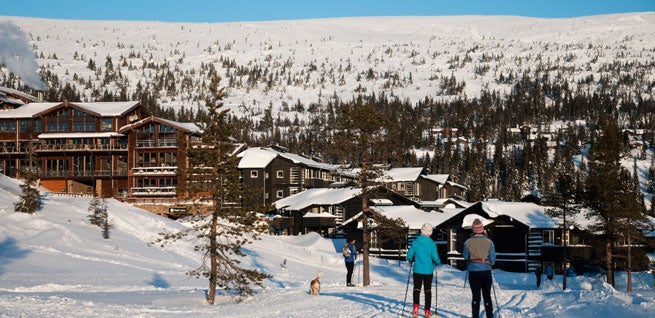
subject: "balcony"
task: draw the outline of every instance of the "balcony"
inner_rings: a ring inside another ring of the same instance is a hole
[[[155,175],[176,176],[177,166],[160,166],[158,167],[136,167],[132,169],[134,176],[150,176]]]
[[[127,170],[113,170],[115,171],[107,170],[79,171],[68,171],[46,170],[41,172],[41,178],[68,178],[91,177],[108,177],[112,176],[117,177],[127,177]]]
[[[38,152],[50,152],[73,151],[96,151],[119,150],[127,150],[127,144],[112,145],[100,144],[43,144],[36,147]]]
[[[130,190],[132,191],[132,196],[138,196],[142,197],[153,196],[176,196],[176,187],[134,187]]]

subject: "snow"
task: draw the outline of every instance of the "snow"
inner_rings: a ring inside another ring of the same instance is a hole
[[[558,226],[557,222],[545,214],[544,207],[533,203],[500,201],[490,200],[481,203],[484,211],[494,218],[495,218],[502,214],[518,220],[522,223],[527,225],[531,228],[557,228]]]
[[[175,93],[163,88],[157,92],[157,103],[164,108],[194,108],[204,103],[203,82],[207,78],[200,65],[214,64],[226,83],[229,76],[221,61],[233,61],[237,67],[256,68],[281,76],[270,88],[263,78],[254,85],[234,85],[227,88],[224,103],[237,117],[246,116],[255,122],[263,120],[270,108],[270,118],[294,120],[298,118],[301,126],[311,122],[315,112],[284,109],[299,102],[306,106],[314,103],[325,105],[335,97],[347,101],[356,96],[360,88],[377,95],[382,93],[415,103],[429,97],[444,101],[466,96],[474,98],[485,88],[503,95],[513,88],[497,81],[500,75],[532,73],[547,66],[562,82],[565,78],[573,90],[588,77],[617,76],[606,66],[614,62],[626,65],[620,74],[638,71],[627,66],[638,63],[648,65],[655,55],[651,49],[655,33],[655,12],[644,12],[563,19],[545,19],[503,16],[367,17],[285,21],[217,23],[178,23],[123,21],[83,21],[0,16],[0,21],[14,24],[24,32],[38,66],[57,75],[62,85],[71,84],[81,92],[83,101],[94,100],[93,92],[107,90],[116,95],[124,88],[128,97],[136,94],[139,84],[146,89],[153,89],[156,69],[144,65],[166,65],[176,79]],[[440,88],[440,79],[452,77],[467,84],[458,96],[446,94]],[[105,82],[107,58],[111,58],[114,75],[120,73],[126,80]],[[633,96],[652,99],[652,87],[633,87]],[[645,83],[654,76],[652,70],[641,68]],[[385,89],[389,79],[385,74],[399,78],[397,84]],[[583,91],[594,92],[596,83],[579,85]],[[377,76],[371,79],[357,79],[370,70]],[[483,74],[475,73],[478,66],[489,66],[489,71]],[[246,74],[237,78],[243,84],[250,80]],[[186,78],[192,82],[186,88],[181,87]],[[95,70],[88,67],[90,59],[96,66]]]
[[[436,211],[426,212],[413,206],[374,206],[372,209],[391,219],[402,219],[411,230],[420,230],[424,223],[429,223],[434,227],[439,225],[463,210],[464,209],[448,209],[444,212],[434,212]]]
[[[361,188],[350,187],[346,188],[314,188],[303,191],[294,195],[283,198],[274,202],[277,209],[285,208],[287,210],[301,210],[311,205],[333,205],[344,202],[361,194],[362,192]]]
[[[273,276],[257,294],[240,302],[220,292],[216,305],[208,305],[204,299],[208,281],[189,277],[184,274],[199,265],[201,258],[193,249],[191,241],[180,241],[162,248],[151,243],[161,231],[186,228],[183,223],[169,220],[112,199],[108,200],[110,219],[114,226],[109,240],[103,240],[99,228],[87,222],[89,198],[45,194],[43,210],[34,215],[13,212],[13,204],[21,193],[15,180],[0,176],[0,317],[305,317],[391,317],[408,316],[411,294],[404,302],[409,266],[404,262],[371,258],[371,285],[366,287],[345,287],[345,268],[340,252],[344,239],[329,240],[314,233],[296,236],[264,236],[246,247],[242,265],[254,267]],[[540,289],[536,288],[534,274],[512,273],[494,270],[495,303],[499,304],[502,317],[650,317],[655,309],[654,279],[650,273],[635,273],[633,277],[633,293],[626,293],[626,273],[618,273],[616,290],[604,283],[602,277],[583,277],[567,278],[568,290],[561,291],[561,276],[556,276],[552,281],[544,280]],[[464,286],[465,273],[443,264],[437,271],[439,317],[470,317],[470,290]],[[308,294],[309,281],[323,271],[321,295],[317,297]],[[361,262],[357,262],[354,283],[362,283]]]

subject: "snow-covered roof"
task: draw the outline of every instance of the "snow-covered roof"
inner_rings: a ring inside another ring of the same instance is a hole
[[[423,177],[429,180],[431,180],[437,183],[441,184],[445,184],[449,179],[450,175],[448,174],[427,174],[429,175],[424,175]]]
[[[274,159],[279,156],[291,161],[294,163],[314,168],[332,171],[336,170],[337,167],[334,165],[322,163],[313,160],[302,156],[290,153],[278,151],[270,148],[258,147],[250,148],[242,152],[238,155],[241,159],[239,163],[238,168],[242,169],[247,168],[265,168]]]
[[[201,128],[194,123],[184,123],[166,119],[152,116],[150,116],[120,127],[119,132],[124,132],[133,129],[142,125],[149,122],[158,122],[172,127],[177,128],[193,133],[197,133],[201,132]]]
[[[481,204],[482,208],[491,218],[495,218],[504,215],[515,219],[531,228],[557,228],[559,223],[545,214],[544,207],[533,203],[497,201],[482,201]]]
[[[4,86],[0,86],[0,92],[7,93],[5,94],[10,94],[24,98],[34,102],[38,100],[38,98],[34,96],[15,89],[9,88]]]
[[[139,101],[130,101],[128,102],[113,102],[71,103],[71,104],[100,116],[113,117],[123,115],[138,105]],[[30,118],[38,114],[45,112],[54,107],[61,105],[61,102],[49,103],[39,103],[35,102],[26,104],[17,108],[0,112],[0,118]]]
[[[418,203],[424,208],[467,208],[473,205],[474,203],[467,202],[462,200],[458,200],[453,198],[442,198],[432,201],[422,201]]]
[[[139,104],[139,101],[128,101],[126,102],[87,102],[89,103],[81,102],[75,102],[70,104],[72,104],[89,111],[100,115],[101,116],[106,116],[110,117],[119,116],[123,115],[132,109]]]
[[[6,110],[0,110],[0,118],[32,118],[36,114],[61,104],[62,103],[29,103],[14,109]]]
[[[480,220],[483,224],[485,227],[494,222],[493,220],[489,220],[477,214],[469,214],[464,216],[461,227],[464,228],[471,229],[472,225],[475,220],[476,219],[480,219]]]
[[[253,148],[249,148],[238,154],[237,156],[241,158],[238,165],[238,169],[259,168],[265,168],[271,161],[277,157],[277,153],[268,150],[264,148],[257,147]]]
[[[462,210],[453,209],[442,212],[433,211],[429,212],[426,212],[411,205],[402,205],[400,206],[379,206],[371,207],[371,209],[390,219],[395,219],[399,218],[403,220],[408,227],[413,230],[420,229],[424,223],[430,223],[434,228],[451,218]]]
[[[323,213],[307,213],[302,217],[305,218],[336,218],[336,216],[332,214],[325,212],[321,212]]]
[[[168,124],[169,126],[178,127],[182,128],[188,131],[195,133],[200,133],[201,129],[197,124],[189,122],[179,122],[166,119],[162,118],[157,118],[160,122]]]
[[[423,168],[419,167],[404,167],[400,168],[393,168],[388,170],[384,172],[381,178],[381,182],[393,182],[412,181],[416,181],[422,173]]]
[[[331,188],[321,188],[309,189],[291,196],[278,200],[273,203],[277,209],[295,210],[295,211],[303,209],[313,205],[335,205],[344,202],[361,194],[363,189],[359,188],[349,187],[347,188],[339,188],[335,189]]]

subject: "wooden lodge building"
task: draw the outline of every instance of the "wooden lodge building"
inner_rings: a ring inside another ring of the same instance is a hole
[[[13,108],[4,103],[0,115],[0,172],[10,177],[21,178],[21,172],[30,166],[30,156],[32,152],[40,177],[40,186],[53,192],[72,194],[98,195],[102,197],[111,197],[138,202],[156,198],[160,200],[175,199],[177,182],[176,170],[179,164],[186,162],[183,149],[198,139],[198,128],[195,124],[179,123],[151,116],[138,101],[118,102],[94,102],[90,103],[65,101],[56,103],[29,102]]]

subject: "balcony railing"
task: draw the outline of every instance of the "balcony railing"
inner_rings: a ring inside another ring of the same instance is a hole
[[[133,187],[131,190],[133,196],[176,196],[176,187]]]
[[[36,151],[76,151],[85,150],[90,151],[123,150],[127,150],[127,144],[110,145],[104,144],[54,144],[50,145],[40,145],[36,147]]]
[[[137,167],[133,168],[133,175],[137,176],[150,175],[167,175],[172,176],[176,175],[177,167],[175,166],[160,166],[158,167]]]
[[[113,170],[115,171],[107,170],[79,171],[66,171],[47,170],[40,172],[42,177],[58,178],[57,177],[61,178],[88,177],[107,177],[112,176],[119,177],[123,177],[127,176],[127,170]]]
[[[172,147],[177,147],[177,142],[175,141],[171,141],[163,140],[161,141],[147,140],[136,141],[136,148],[151,148]]]

